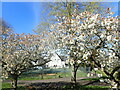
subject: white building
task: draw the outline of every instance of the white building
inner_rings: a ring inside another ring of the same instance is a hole
[[[46,64],[47,67],[52,68],[60,68],[65,67],[65,62],[64,60],[63,62],[55,52],[51,58],[51,61]]]

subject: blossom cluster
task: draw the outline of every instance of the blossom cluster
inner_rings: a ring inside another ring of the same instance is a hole
[[[110,74],[116,67],[120,66],[120,57],[118,52],[119,48],[119,47],[118,43],[120,38],[119,37],[118,32],[119,34],[118,28],[119,30],[119,20],[118,16],[114,17],[112,15],[113,13],[108,12],[108,14],[107,16],[103,16],[100,14],[96,14],[88,12],[84,11],[86,12],[80,13],[73,12],[71,15],[71,17],[63,16],[58,16],[58,22],[51,26],[51,35],[56,38],[56,42],[58,42],[58,47],[65,48],[67,48],[69,52],[68,53],[68,60],[72,65],[74,62],[79,63],[83,62],[88,63],[93,62],[92,60],[91,62],[91,55],[93,60],[95,60],[94,62],[100,64],[101,65],[97,65],[100,69],[104,69],[104,70],[109,72]],[[54,31],[54,35],[53,33]]]
[[[2,50],[2,59],[0,60],[2,63],[2,71],[3,77],[7,78],[10,75],[18,75],[18,76],[27,69],[29,69],[30,68],[38,65],[39,66],[45,64],[49,59],[49,55],[44,55],[45,51],[44,49],[45,49],[44,41],[42,40],[42,36],[37,35],[33,35],[29,34],[28,35],[22,34],[11,34],[9,35],[5,38],[3,38],[1,50]]]

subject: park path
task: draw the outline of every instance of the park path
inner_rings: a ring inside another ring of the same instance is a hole
[[[43,83],[54,82],[70,82],[70,77],[66,77],[62,78],[55,78],[51,79],[37,80],[30,80],[32,81],[24,80],[19,80],[18,83],[20,85],[27,85],[33,83],[40,83],[45,82]],[[80,77],[82,78],[77,78],[78,81],[82,79],[92,78],[94,77]],[[12,81],[4,81],[2,82],[6,82],[10,83]]]

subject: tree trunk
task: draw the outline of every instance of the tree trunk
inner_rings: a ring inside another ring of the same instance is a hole
[[[18,76],[16,75],[13,76],[12,86],[14,90],[17,90],[17,84]]]
[[[72,67],[71,65],[71,81],[74,83],[76,83],[76,76],[77,70],[75,66],[75,65],[74,63]]]
[[[41,79],[45,78],[43,77],[44,73],[43,67],[41,70]]]

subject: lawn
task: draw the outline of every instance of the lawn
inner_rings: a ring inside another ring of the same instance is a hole
[[[65,68],[61,69],[44,69],[43,71],[39,70],[31,70],[22,74],[19,78],[18,80],[23,80],[27,81],[38,80],[48,79],[57,78],[67,77],[71,77],[71,74],[70,69],[66,68],[68,69],[63,69]],[[90,88],[94,90],[94,88],[109,88],[106,86],[94,86],[96,85],[92,86],[83,86],[79,85],[73,88],[82,88],[80,89],[85,88]],[[79,70],[78,69],[77,75],[78,79],[80,77],[86,77],[87,75],[87,73],[83,71]],[[12,88],[11,87],[10,83],[3,83],[2,86],[3,90],[8,90],[8,88]],[[69,85],[63,85],[61,88],[64,90],[68,90],[70,87],[70,90],[72,90],[72,87]],[[82,81],[90,81],[99,80],[99,78],[91,78],[87,79],[82,79]],[[25,90],[26,87],[24,87],[18,84],[18,90]],[[8,81],[10,79],[9,77]],[[42,77],[43,74],[43,79]],[[99,71],[98,72],[99,74]]]
[[[45,88],[48,89],[48,88],[51,88],[51,89],[56,89],[58,88],[63,90],[91,90],[92,89],[92,90],[101,90],[102,89],[102,90],[109,90],[110,87],[109,86],[95,86],[95,85],[92,86],[92,85],[89,85],[89,86],[83,86],[78,84],[77,85],[71,84],[71,83],[67,84],[65,83],[65,84],[61,85],[61,83],[59,83],[54,85],[54,84],[49,85],[49,87],[45,87],[48,86],[47,84],[44,85],[44,83],[42,87],[34,86],[34,87],[33,86],[28,86],[27,88],[26,86],[20,86],[19,84],[17,90],[26,90],[26,89],[31,89],[31,90],[34,90],[36,88],[41,90],[45,89]],[[2,84],[2,90],[10,90],[11,89],[10,83],[4,83]],[[43,86],[45,86],[44,88]],[[55,85],[57,85],[55,86]],[[34,88],[32,89],[32,88]],[[41,85],[40,86],[41,86]],[[46,85],[46,86],[45,85]]]
[[[66,85],[62,87],[64,88],[61,90],[109,90],[110,87],[108,86],[88,86],[76,85],[74,86],[70,85]]]
[[[10,90],[12,88],[10,83],[2,83],[2,90]],[[18,85],[18,90],[26,90],[26,87],[25,87]]]
[[[69,68],[64,69],[63,67],[62,69],[60,68],[58,69],[44,69],[43,71],[39,70],[33,70],[23,73],[19,78],[19,80],[29,80],[27,81],[32,80],[36,80],[49,79],[61,77],[71,77],[71,72]],[[83,71],[82,71],[79,69],[78,68],[77,74],[77,78],[82,77],[87,77],[87,73]],[[98,71],[95,72],[100,74],[101,73],[103,73],[103,74],[105,77],[104,73],[98,70]],[[94,73],[94,71],[91,72]]]
[[[19,78],[19,80],[29,80],[27,81],[32,80],[36,80],[49,79],[61,77],[71,77],[71,74],[70,69],[67,68],[66,70],[62,69],[46,69],[44,70],[42,76],[41,74],[41,70],[34,70],[27,72],[23,73]],[[77,77],[86,77],[87,75],[88,74],[80,70],[78,70],[77,75]],[[43,75],[43,79],[42,77]]]

